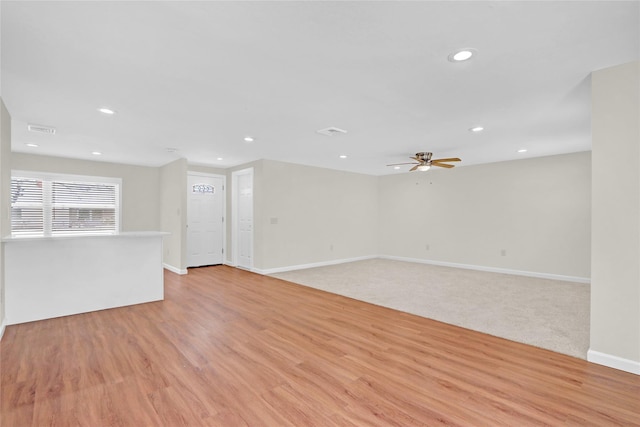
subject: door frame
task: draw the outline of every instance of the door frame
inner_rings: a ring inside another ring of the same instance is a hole
[[[232,222],[231,227],[231,233],[232,247],[230,265],[237,267],[238,265],[239,251],[238,243],[239,225],[238,214],[239,216],[238,205],[238,178],[243,175],[250,175],[252,183],[252,221],[251,244],[250,250],[251,264],[248,269],[253,272],[254,252],[254,241],[255,221],[254,214],[255,210],[254,201],[254,191],[253,186],[254,168],[252,167],[247,168],[232,172],[231,177],[232,181],[231,202],[232,206],[231,211]]]
[[[227,203],[226,182],[226,175],[209,173],[191,171],[187,171],[187,176],[201,176],[206,177],[221,178],[223,187],[222,190],[222,210],[223,214],[222,237],[222,247],[223,251],[222,262],[224,264],[226,259],[227,239],[227,212],[226,207]],[[187,251],[188,249],[188,230],[186,230],[185,239],[185,245]],[[188,211],[185,216],[185,220],[188,228]],[[187,198],[189,195],[189,187],[187,184]],[[187,207],[188,209],[188,202]],[[186,263],[186,257],[185,260]]]

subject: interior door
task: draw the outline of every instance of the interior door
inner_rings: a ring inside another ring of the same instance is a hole
[[[224,212],[223,207],[224,195],[223,178],[214,176],[197,174],[188,174],[187,236],[187,267],[223,264],[223,232]]]
[[[237,234],[238,238],[237,257],[237,266],[248,269],[253,269],[252,255],[253,251],[253,173],[244,173],[237,176],[237,225],[238,229]]]

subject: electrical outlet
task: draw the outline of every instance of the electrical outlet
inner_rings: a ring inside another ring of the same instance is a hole
[[[501,251],[501,256],[506,256],[506,251],[507,250],[503,249]]]

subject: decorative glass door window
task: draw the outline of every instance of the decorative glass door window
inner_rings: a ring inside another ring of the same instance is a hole
[[[214,194],[215,192],[215,188],[213,185],[207,184],[194,184],[192,187],[192,193],[210,194]]]

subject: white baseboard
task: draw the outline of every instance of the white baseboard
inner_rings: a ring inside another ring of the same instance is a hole
[[[224,265],[231,267],[236,268],[247,271],[252,272],[258,272],[254,269],[241,266],[240,266],[231,262],[231,261],[228,260],[224,262]]]
[[[372,255],[367,256],[305,264],[265,269],[259,269],[255,268],[251,271],[264,275],[310,268],[326,266],[377,258],[417,263],[450,267],[507,274],[548,279],[589,284],[591,283],[590,278],[543,273],[508,269],[465,264],[430,260],[384,255]]]
[[[353,258],[332,260],[313,263],[281,267],[266,269],[260,269],[254,268],[252,271],[262,275],[266,275],[309,268],[320,267],[339,264],[358,261],[377,258],[374,254],[370,256],[365,256]]]
[[[491,267],[464,264],[440,261],[410,258],[385,255],[380,255],[379,258],[401,261],[426,264],[466,269],[515,275],[540,278],[547,279],[590,284],[591,279],[582,277],[561,275],[546,273],[533,272]]]
[[[165,263],[163,263],[163,267],[168,270],[174,273],[182,275],[186,275],[187,274],[187,270],[185,269],[180,269],[169,264]]]
[[[5,329],[7,323],[6,318],[3,318],[1,322],[0,323],[0,340],[2,339]]]
[[[587,355],[587,360],[590,362],[606,366],[612,368],[624,371],[638,375],[640,375],[640,362],[631,360],[608,354],[589,349]]]

